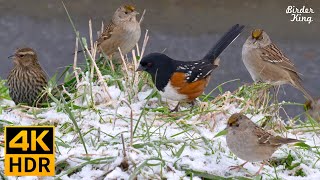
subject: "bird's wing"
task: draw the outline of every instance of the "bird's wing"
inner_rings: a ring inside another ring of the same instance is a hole
[[[100,36],[97,41],[98,50],[101,51],[101,50],[107,55],[111,55],[115,52],[118,52],[118,47],[121,47],[121,40],[119,40],[119,36],[123,30],[121,26],[116,25],[111,21]]]
[[[257,126],[256,126],[254,130],[254,134],[258,137],[258,143],[261,144],[267,144],[275,146],[281,146],[282,144],[286,144],[290,143],[299,142],[299,140],[295,139],[288,138],[284,138],[279,136],[275,136],[269,133],[261,128]]]
[[[257,126],[256,125],[253,131],[254,133],[258,138],[258,143],[261,144],[271,144],[270,142],[270,138],[271,138],[275,137],[269,133],[261,128]]]
[[[180,72],[184,72],[186,75],[186,81],[189,83],[206,78],[211,75],[212,72],[214,68],[218,66],[216,65],[214,65],[205,61],[193,61],[189,62],[184,62],[178,65],[177,67],[177,71]]]
[[[103,32],[102,32],[100,36],[97,40],[97,44],[98,46],[104,41],[111,38],[112,34],[113,33],[115,28],[116,28],[115,24],[111,21],[106,27]]]
[[[271,44],[263,48],[261,48],[261,52],[260,57],[265,61],[276,65],[282,68],[293,72],[298,74],[298,73],[294,65],[282,52],[275,44]]]

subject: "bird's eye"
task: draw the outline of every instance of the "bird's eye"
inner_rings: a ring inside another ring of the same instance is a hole
[[[147,67],[151,67],[152,65],[153,64],[149,62],[148,64],[147,62]]]
[[[128,14],[127,10],[126,12],[125,10],[125,14]]]
[[[21,58],[25,56],[23,54],[19,54],[19,55],[17,56]]]

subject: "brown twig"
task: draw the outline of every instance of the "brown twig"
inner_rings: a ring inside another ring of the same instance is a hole
[[[107,95],[107,101],[110,101],[111,100],[111,96],[109,92],[108,91],[108,87],[105,82],[101,73],[101,72],[98,67],[94,59],[94,58],[87,47],[85,47],[85,49],[90,57],[91,60],[93,65],[96,70],[98,77],[99,81],[102,85],[104,93],[108,94]],[[94,47],[95,45],[94,49],[97,49],[97,45],[95,42],[95,44]],[[95,54],[96,54],[95,50],[94,53]]]
[[[144,9],[144,10],[139,21],[139,23],[140,25],[142,21],[143,21],[145,13],[146,13],[146,9]]]
[[[126,156],[126,151],[124,139],[123,135],[121,132],[121,137],[123,148],[123,156],[126,157],[127,155]]]
[[[77,84],[80,82],[78,72],[77,65],[77,61],[78,47],[78,41],[79,41],[78,37],[76,37],[76,41],[75,48],[74,57],[73,70],[76,78]]]
[[[90,45],[92,52],[93,50],[93,43],[92,30],[92,22],[90,18],[89,21],[89,31]]]
[[[141,52],[141,56],[139,57],[142,57],[146,48],[147,43],[149,39],[148,32],[148,30],[146,30],[146,31],[143,44]]]
[[[128,70],[124,57],[120,48],[119,46],[118,48],[121,58],[122,61],[126,71],[127,77],[129,77],[129,73]]]

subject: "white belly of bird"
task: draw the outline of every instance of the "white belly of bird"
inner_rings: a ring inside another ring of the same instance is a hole
[[[134,26],[127,29],[124,37],[121,38],[124,38],[124,44],[122,44],[122,48],[123,47],[121,50],[123,51],[123,54],[126,54],[130,52],[134,47],[139,40],[141,35],[141,32],[140,25],[134,25]]]
[[[252,136],[247,133],[242,131],[238,132],[231,130],[227,130],[229,131],[226,137],[228,147],[236,156],[243,160],[251,162],[254,162],[266,160],[270,158],[276,149],[276,147],[268,146],[258,145],[258,139],[256,136]]]
[[[177,89],[171,85],[171,84],[170,80],[167,85],[164,89],[163,91],[159,91],[160,95],[165,98],[176,101],[185,101],[189,98],[185,95],[179,94]]]
[[[256,59],[253,58],[255,57],[248,57],[248,56],[250,49],[248,46],[247,48],[244,44],[242,51],[242,59],[244,64],[246,68],[250,74],[253,80],[256,82],[260,80],[259,72],[256,72],[255,63]]]

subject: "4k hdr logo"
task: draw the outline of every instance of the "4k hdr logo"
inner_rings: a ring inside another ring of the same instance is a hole
[[[55,171],[54,166],[55,161],[54,150],[54,126],[9,126],[5,128],[5,175],[10,176],[54,176]]]

